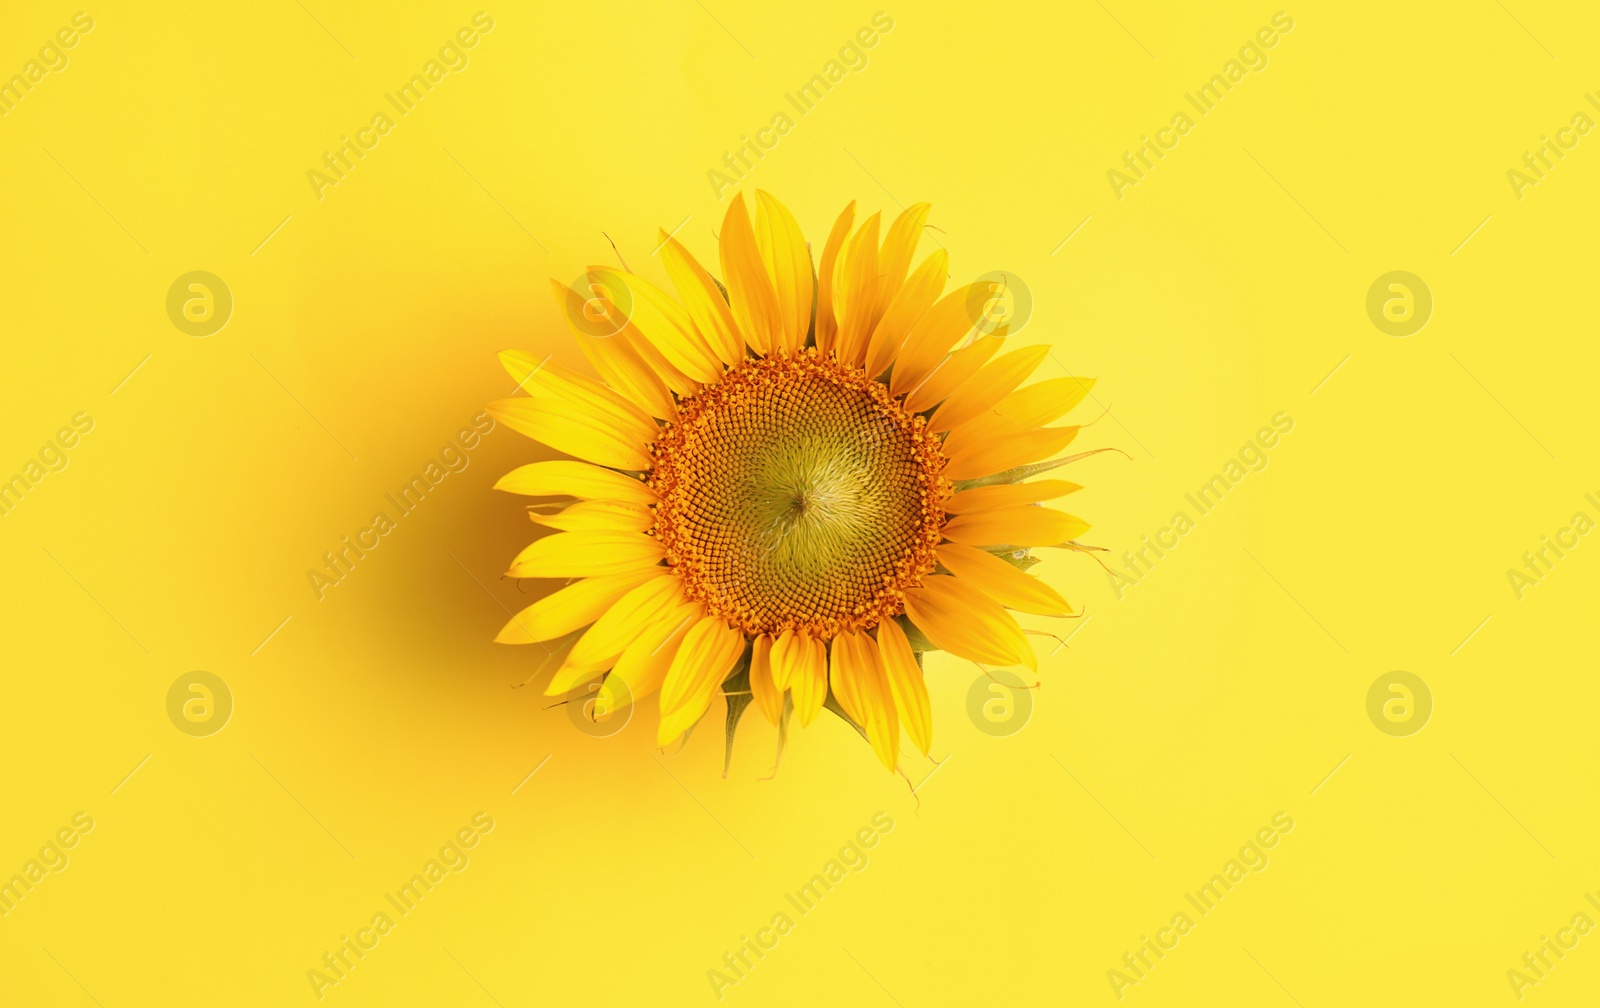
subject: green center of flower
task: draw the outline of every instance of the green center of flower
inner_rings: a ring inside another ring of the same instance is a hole
[[[944,461],[921,419],[906,414],[881,385],[808,349],[797,355],[746,361],[680,405],[679,414],[655,443],[651,484],[661,497],[653,530],[666,546],[668,562],[685,578],[685,592],[751,634],[797,628],[828,638],[846,627],[866,627],[902,610],[902,593],[931,571],[949,485],[938,475]]]

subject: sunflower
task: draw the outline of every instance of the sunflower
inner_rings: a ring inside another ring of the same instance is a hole
[[[1069,376],[1022,386],[1049,352],[1043,345],[1000,352],[1007,332],[989,314],[994,285],[982,282],[945,293],[949,257],[941,247],[910,268],[930,207],[911,206],[881,234],[877,213],[856,227],[853,202],[832,226],[817,269],[793,214],[769,194],[758,191],[753,225],[742,195],[732,200],[719,237],[721,282],[665,232],[657,248],[678,299],[628,270],[592,267],[584,279],[591,298],[555,282],[555,293],[600,381],[515,350],[500,358],[525,395],[488,404],[495,419],[569,457],[523,465],[500,479],[495,488],[526,496],[576,499],[552,514],[530,509],[532,520],[554,530],[515,556],[509,577],[576,579],[520,612],[496,638],[511,645],[572,639],[546,691],[555,696],[598,679],[597,716],[659,693],[658,743],[666,747],[699,721],[720,692],[728,697],[728,738],[749,703],[784,731],[791,715],[808,726],[825,706],[857,727],[887,768],[897,764],[902,729],[924,756],[930,750],[931,716],[921,654],[938,649],[985,666],[1036,666],[1035,653],[1010,610],[1049,616],[1073,615],[1067,600],[1028,572],[1041,545],[1087,550],[1074,540],[1088,525],[1040,503],[1081,489],[1070,481],[1030,478],[1091,453],[1060,457],[1079,427],[1050,425],[1080,402],[1093,382]]]

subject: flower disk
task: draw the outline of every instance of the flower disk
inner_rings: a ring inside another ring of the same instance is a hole
[[[945,461],[923,418],[911,415],[879,384],[808,347],[797,354],[748,359],[679,405],[678,416],[665,427],[650,450],[654,461],[649,482],[660,498],[653,532],[666,549],[667,560],[683,577],[686,598],[705,602],[708,611],[751,635],[801,629],[820,639],[871,626],[904,610],[904,591],[933,570],[950,484],[940,475]]]

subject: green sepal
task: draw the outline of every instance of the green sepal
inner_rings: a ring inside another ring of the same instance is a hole
[[[991,551],[1001,559],[1020,569],[1025,571],[1040,562],[1041,558],[1032,555],[1028,548],[1015,548],[1011,549]]]
[[[904,614],[893,617],[904,633],[913,652],[917,653],[940,650],[937,646],[924,635]]]
[[[725,722],[725,757],[723,778],[727,777],[730,771],[732,754],[737,726],[753,699],[749,678],[749,649],[729,677],[724,680],[721,687],[726,699],[727,706]]]
[[[1036,475],[1105,451],[1120,451],[1114,448],[1100,448],[1063,457],[1058,459],[1021,466],[988,476],[974,479],[955,481],[954,486],[957,492],[986,486],[1017,483]]]
[[[776,775],[787,742],[787,738],[789,721],[794,709],[791,692],[785,691],[783,705],[778,724],[778,736],[772,776]]]
[[[824,701],[824,708],[832,712],[856,730],[865,741],[868,737],[863,727],[855,722],[842,708],[830,690]]]
[[[801,345],[805,347],[816,347],[816,326],[818,303],[820,292],[820,282],[817,282],[817,271],[815,259],[811,244],[808,240],[806,247],[810,269],[813,278],[810,316],[806,335]]]

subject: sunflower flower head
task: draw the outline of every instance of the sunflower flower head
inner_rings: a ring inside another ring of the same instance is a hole
[[[881,234],[878,214],[855,226],[853,203],[837,218],[816,267],[794,216],[771,195],[759,191],[753,222],[741,195],[733,199],[719,237],[720,281],[664,232],[659,251],[677,298],[630,272],[594,266],[586,275],[590,298],[556,282],[555,293],[600,381],[514,350],[500,356],[525,395],[489,404],[495,419],[571,458],[525,464],[499,480],[496,489],[563,502],[561,511],[529,515],[554,530],[516,555],[510,576],[575,580],[518,613],[496,639],[506,644],[571,641],[545,692],[554,696],[599,680],[596,713],[658,697],[658,744],[669,745],[702,719],[719,693],[728,697],[728,748],[739,718],[750,704],[783,730],[792,716],[808,726],[825,706],[858,728],[887,768],[896,767],[902,731],[925,756],[931,743],[931,712],[921,653],[938,649],[985,666],[1037,666],[1029,641],[1009,610],[1049,616],[1073,614],[1060,594],[1029,573],[1035,546],[1088,550],[1075,541],[1088,525],[1041,503],[1080,489],[1074,482],[1033,478],[1088,453],[1059,457],[1080,428],[1052,425],[1084,397],[1093,381],[1072,377],[1023,384],[1045,358],[1045,346],[1002,351],[1006,334],[982,310],[995,296],[988,282],[945,291],[949,258],[941,248],[911,268],[930,207],[911,206]]]

